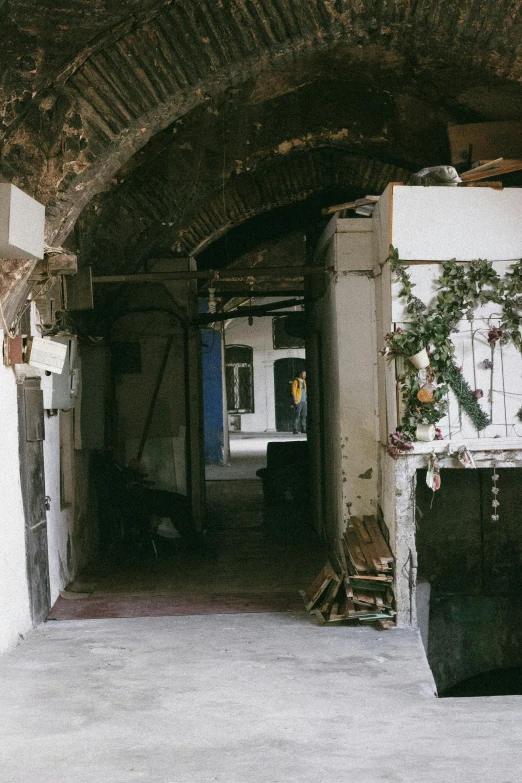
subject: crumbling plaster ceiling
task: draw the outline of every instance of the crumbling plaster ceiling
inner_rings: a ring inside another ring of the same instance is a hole
[[[385,176],[396,178],[402,169],[445,160],[442,130],[448,120],[497,119],[522,116],[522,19],[520,3],[513,0],[391,0],[385,3],[368,0],[171,0],[154,4],[136,0],[76,0],[58,5],[46,0],[36,7],[28,0],[6,0],[0,9],[4,17],[0,88],[4,104],[2,174],[47,204],[49,242],[64,242],[81,212],[99,194],[82,221],[86,256],[102,265],[138,263],[150,252],[163,249],[178,237],[196,251],[231,227],[274,204],[292,203],[325,189],[331,183],[376,191]],[[299,177],[309,177],[308,190]],[[220,216],[219,197],[225,205]]]

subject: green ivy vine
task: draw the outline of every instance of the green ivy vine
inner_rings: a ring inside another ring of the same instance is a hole
[[[522,261],[516,262],[503,280],[493,268],[492,262],[481,259],[462,264],[453,259],[442,263],[442,273],[437,282],[437,295],[433,305],[429,308],[413,294],[414,285],[409,274],[407,264],[400,260],[398,250],[390,245],[389,263],[401,287],[398,295],[406,300],[406,309],[411,319],[405,330],[399,329],[386,336],[387,351],[394,355],[411,355],[423,347],[430,346],[430,364],[436,376],[437,384],[433,402],[423,403],[418,400],[417,395],[421,387],[418,371],[408,361],[400,378],[400,384],[405,410],[400,430],[404,438],[414,441],[417,424],[436,424],[444,417],[447,407],[446,396],[450,387],[454,393],[461,409],[468,417],[479,432],[490,424],[490,419],[478,402],[477,393],[472,390],[455,362],[455,348],[450,335],[457,330],[457,324],[464,319],[473,320],[475,307],[492,302],[499,305],[500,326],[489,331],[488,340],[493,346],[498,341],[504,343],[511,341],[522,350],[520,311],[522,307]]]

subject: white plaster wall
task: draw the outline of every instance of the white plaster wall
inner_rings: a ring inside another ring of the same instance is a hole
[[[57,599],[60,590],[71,581],[72,577],[69,570],[67,560],[67,545],[73,522],[73,504],[62,508],[60,500],[60,432],[60,412],[57,416],[45,417],[45,429],[44,452],[46,494],[51,498],[51,506],[47,514],[47,525],[51,603]]]
[[[245,345],[253,348],[254,404],[254,414],[241,414],[241,430],[245,432],[271,432],[276,431],[275,406],[274,369],[275,361],[282,358],[305,358],[305,349],[273,349],[272,321],[271,317],[255,318],[253,325],[249,326],[247,319],[235,319],[228,322],[225,332],[225,345]],[[269,302],[269,300],[261,300],[259,304]],[[282,309],[281,314],[288,312]]]
[[[2,467],[0,474],[0,652],[18,641],[19,635],[25,633],[31,626],[28,590],[26,574],[24,517],[23,511],[18,456],[18,427],[17,394],[15,376],[12,368],[7,368],[0,364],[0,463]]]

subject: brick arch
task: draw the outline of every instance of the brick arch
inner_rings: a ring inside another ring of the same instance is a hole
[[[268,165],[260,167],[252,174],[241,175],[230,182],[225,190],[224,199],[222,192],[215,192],[209,200],[193,213],[186,225],[172,239],[179,239],[186,250],[196,255],[229,230],[258,215],[308,198],[333,186],[344,186],[374,194],[380,194],[390,181],[405,181],[411,173],[400,167],[374,159],[360,157],[338,149],[322,147],[271,161]]]
[[[243,173],[228,180],[224,189],[216,187],[201,198],[180,224],[169,226],[165,215],[157,211],[154,223],[145,233],[136,228],[136,236],[130,235],[126,247],[122,248],[118,258],[118,247],[110,247],[105,259],[100,253],[105,243],[102,236],[93,244],[92,257],[83,260],[107,272],[123,268],[137,270],[153,254],[169,252],[169,248],[180,242],[184,251],[195,256],[228,231],[259,215],[298,202],[302,202],[331,188],[348,189],[353,192],[380,194],[390,181],[406,181],[411,173],[403,168],[377,159],[356,155],[349,150],[327,146],[323,146],[269,159],[253,171]],[[126,236],[138,224],[137,211],[143,203],[139,197],[134,210],[126,215],[125,224],[119,225],[110,220],[107,228],[107,236]],[[168,199],[161,197],[157,202],[168,208]],[[131,253],[131,246],[136,246],[136,253]]]
[[[519,5],[509,0],[470,0],[465,4],[427,0],[376,3],[372,0],[306,0],[171,0],[129,27],[123,25],[84,53],[77,56],[45,95],[37,96],[23,121],[15,126],[7,137],[4,152],[7,170],[18,172],[18,182],[48,203],[48,239],[57,243],[66,237],[82,209],[96,193],[102,190],[117,170],[157,132],[215,93],[267,71],[287,70],[289,65],[342,45],[346,47],[344,57],[373,74],[386,67],[399,82],[405,74],[439,80],[439,95],[454,88],[447,71],[465,74],[473,69],[488,77],[515,81],[522,76],[522,60],[519,49],[522,27]],[[39,141],[46,122],[55,136],[45,149]],[[32,141],[34,154],[23,157],[23,150]],[[277,80],[273,90],[293,89]],[[260,100],[270,96],[259,84]],[[304,66],[302,79],[313,78]],[[294,81],[299,84],[299,66]]]

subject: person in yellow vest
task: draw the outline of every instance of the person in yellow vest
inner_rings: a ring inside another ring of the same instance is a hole
[[[297,434],[300,432],[306,433],[307,423],[307,398],[306,371],[301,371],[293,380],[291,389],[294,407],[294,411],[293,434]]]

